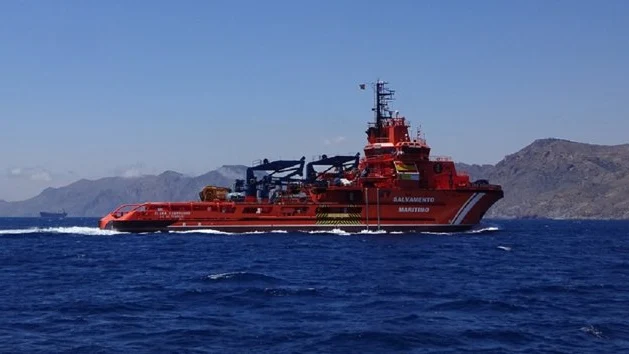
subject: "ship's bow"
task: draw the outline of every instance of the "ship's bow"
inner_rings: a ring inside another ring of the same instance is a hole
[[[469,210],[464,217],[459,220],[455,220],[462,224],[473,225],[480,223],[480,222],[488,210],[498,201],[504,197],[504,192],[500,187],[478,191],[471,195],[463,209],[467,208]]]

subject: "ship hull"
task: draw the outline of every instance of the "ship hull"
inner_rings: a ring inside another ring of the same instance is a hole
[[[198,226],[175,224],[167,225],[161,222],[149,221],[138,223],[131,223],[123,221],[111,221],[103,227],[103,229],[133,233],[179,232],[190,231],[202,231],[207,230],[230,233],[275,232],[325,232],[340,231],[354,233],[373,231],[413,233],[430,232],[443,232],[450,233],[466,231],[472,229],[475,225],[440,225],[436,224],[414,225],[397,225],[393,224],[369,225],[365,224],[353,225],[310,225],[306,224],[296,225],[285,224],[269,225],[224,225]]]
[[[146,203],[132,206],[130,212],[114,212],[101,219],[99,228],[134,233],[203,230],[212,230],[232,233],[286,231],[323,231],[340,230],[353,233],[369,230],[374,231],[379,230],[389,232],[458,232],[471,229],[478,224],[488,209],[498,200],[504,196],[501,190],[464,190],[462,191],[440,191],[424,192],[413,194],[381,193],[382,203],[374,192],[370,200],[378,200],[373,204],[350,205],[346,204],[282,204],[230,203],[212,202]]]

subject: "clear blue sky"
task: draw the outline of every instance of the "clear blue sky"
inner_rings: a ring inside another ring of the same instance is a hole
[[[33,196],[46,186],[59,186],[80,178],[160,172],[169,169],[195,176],[224,164],[248,164],[257,158],[288,158],[360,151],[364,145],[366,122],[371,120],[372,92],[358,90],[358,83],[384,78],[397,90],[396,109],[424,130],[435,155],[449,155],[457,161],[472,163],[495,163],[539,138],[554,137],[600,144],[629,143],[629,1],[348,1],[266,1],[5,1],[0,6],[0,199],[13,200]]]

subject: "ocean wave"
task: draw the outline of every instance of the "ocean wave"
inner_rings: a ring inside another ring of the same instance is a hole
[[[320,353],[343,352],[586,352],[620,353],[628,351],[629,325],[623,319],[629,316],[627,275],[628,221],[599,224],[559,222],[546,229],[541,221],[508,221],[482,224],[479,229],[444,237],[409,233],[367,234],[339,232],[309,233],[255,234],[250,237],[155,233],[143,237],[132,234],[104,237],[79,235],[105,235],[118,233],[95,229],[97,220],[83,220],[73,228],[67,219],[58,225],[35,220],[6,220],[1,224],[0,279],[5,286],[0,293],[0,308],[5,323],[0,352],[62,352],[91,351],[114,352],[239,352]],[[512,247],[511,253],[498,247]]]
[[[483,310],[502,312],[510,312],[522,310],[526,309],[518,305],[497,300],[489,300],[469,298],[471,299],[448,301],[431,306],[429,310],[432,311],[468,311],[475,312]]]
[[[623,289],[614,284],[579,284],[571,282],[566,282],[562,283],[534,284],[526,286],[521,286],[515,289],[511,289],[507,293],[512,294],[525,295],[551,294],[573,293],[576,294],[587,294],[601,292],[606,292],[621,291]]]
[[[96,227],[90,227],[72,226],[70,227],[52,227],[42,228],[38,227],[22,229],[8,229],[0,230],[0,235],[12,235],[35,234],[70,234],[94,236],[106,236],[122,234],[122,232],[110,230],[102,230]]]
[[[322,351],[326,352],[330,350],[342,352],[351,352],[359,348],[368,348],[374,352],[383,352],[400,351],[404,352],[419,348],[428,346],[449,347],[463,344],[460,340],[455,337],[430,331],[407,331],[401,330],[393,332],[383,331],[365,330],[367,331],[346,331],[332,334],[326,339],[315,344],[313,348],[307,348],[306,351],[314,350],[318,352]]]
[[[268,296],[276,297],[293,296],[317,296],[322,294],[317,288],[311,287],[302,288],[296,287],[295,288],[289,287],[278,287],[276,288],[252,289],[248,289],[247,293],[262,294]]]
[[[455,236],[459,235],[474,234],[481,234],[497,232],[503,230],[499,227],[495,226],[489,226],[487,227],[477,228],[469,230],[464,231],[452,232],[432,232],[428,231],[424,232],[420,232],[420,234],[433,235]]]
[[[243,271],[238,272],[231,272],[212,274],[206,276],[205,279],[213,281],[260,281],[275,282],[282,281],[282,279],[260,273],[249,272]]]

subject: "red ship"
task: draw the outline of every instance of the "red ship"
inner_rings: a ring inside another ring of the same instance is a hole
[[[100,220],[99,228],[130,232],[151,232],[207,229],[231,232],[266,231],[280,230],[297,231],[329,230],[336,229],[351,232],[370,230],[422,232],[427,231],[455,232],[469,229],[478,224],[488,209],[504,195],[501,186],[489,184],[485,179],[472,182],[467,174],[457,172],[454,164],[449,158],[430,158],[431,149],[418,131],[415,137],[409,136],[409,125],[406,119],[388,108],[395,92],[387,88],[387,82],[379,81],[374,84],[375,97],[374,122],[369,123],[363,157],[356,155],[322,156],[306,165],[303,157],[299,160],[262,161],[247,169],[246,180],[236,180],[233,189],[209,186],[200,193],[200,201],[182,202],[152,202],[122,205]]]

